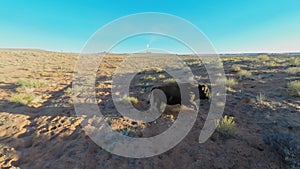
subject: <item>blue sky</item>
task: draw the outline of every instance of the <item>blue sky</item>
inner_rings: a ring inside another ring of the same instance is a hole
[[[196,26],[206,35],[213,45],[218,53],[255,52],[300,52],[300,0],[242,0],[196,1],[184,1],[166,0],[162,1],[154,0],[126,0],[92,1],[88,0],[76,1],[59,0],[45,1],[2,0],[0,3],[0,48],[32,48],[70,52],[80,52],[88,39],[99,29],[108,23],[121,17],[132,14],[143,12],[160,12],[172,14],[187,20]],[[183,48],[179,50],[177,42],[159,37],[144,36],[146,37],[133,37],[121,43],[112,50],[115,52],[129,52],[141,50],[146,48],[146,44],[151,43],[151,48],[158,48],[177,53],[184,52]]]

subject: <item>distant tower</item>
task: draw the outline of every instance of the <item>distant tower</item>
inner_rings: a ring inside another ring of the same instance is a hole
[[[151,52],[149,50],[149,44],[147,44],[146,47],[146,53],[147,53]]]

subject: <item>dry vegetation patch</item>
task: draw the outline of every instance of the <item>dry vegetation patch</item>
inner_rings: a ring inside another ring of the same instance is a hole
[[[300,80],[296,80],[298,81],[293,81],[288,83],[288,93],[292,96],[300,96]]]
[[[223,135],[227,137],[234,137],[236,135],[236,131],[237,131],[236,125],[234,117],[225,115],[221,120],[216,121],[217,131],[221,133]]]

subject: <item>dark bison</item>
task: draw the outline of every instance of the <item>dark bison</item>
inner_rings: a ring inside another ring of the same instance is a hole
[[[154,104],[154,106],[160,109],[162,109],[162,105],[166,103],[168,105],[170,105],[183,104],[183,105],[195,107],[195,100],[199,99],[202,100],[206,99],[210,99],[210,91],[208,87],[208,85],[204,84],[193,85],[189,83],[178,84],[176,83],[168,83],[170,84],[165,84],[153,87],[151,90],[151,97],[152,103],[150,104]],[[182,96],[181,93],[185,93]]]

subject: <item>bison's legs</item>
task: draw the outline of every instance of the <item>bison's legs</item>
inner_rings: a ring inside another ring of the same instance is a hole
[[[186,106],[195,110],[198,110],[198,107],[196,102],[197,96],[195,93],[196,92],[190,91],[186,91],[185,94],[182,95],[182,100],[181,104]]]
[[[150,111],[155,111],[159,113],[163,113],[166,107],[167,103],[167,99],[163,91],[158,89],[156,89],[152,91],[150,99],[151,108]]]

